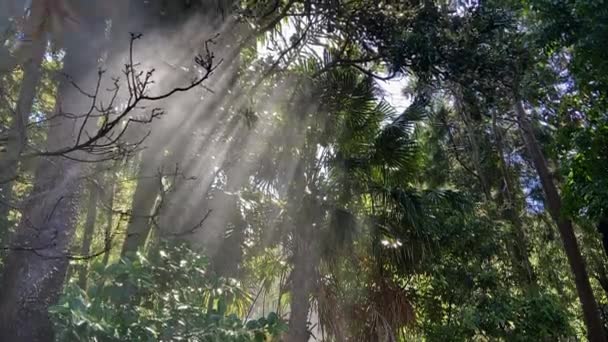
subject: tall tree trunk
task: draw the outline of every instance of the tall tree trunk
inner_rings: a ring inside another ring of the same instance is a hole
[[[53,341],[53,332],[47,309],[57,300],[62,288],[68,264],[67,251],[74,231],[78,213],[78,195],[80,186],[81,166],[75,161],[63,158],[42,158],[39,164],[32,193],[24,210],[20,224],[11,240],[11,250],[4,265],[0,298],[0,341],[26,342]],[[84,75],[94,67],[95,59],[89,60],[91,51],[84,42],[74,41],[65,58],[64,71],[71,76]],[[52,129],[48,131],[47,148],[52,149],[70,144],[73,133],[73,121],[56,114],[51,121]],[[67,81],[61,84],[58,93],[57,111],[77,113],[82,109],[77,105],[82,95]]]
[[[97,208],[99,193],[99,184],[91,182],[89,189],[89,200],[87,206],[86,218],[84,227],[83,238],[81,248],[81,255],[85,256],[90,253],[92,240],[95,230],[95,225],[97,214]],[[86,289],[87,282],[88,260],[85,260],[83,264],[79,266],[78,284],[82,289]]]
[[[319,227],[323,216],[321,212],[315,191],[311,194],[306,193],[307,184],[306,180],[304,156],[295,169],[294,177],[290,191],[290,199],[293,212],[295,216],[293,220],[294,227],[293,236],[293,269],[291,275],[291,295],[289,324],[286,341],[295,342],[308,342],[310,335],[308,324],[308,318],[310,310],[310,299],[315,287],[317,276],[317,267],[320,261],[320,253],[318,249],[317,236],[315,227]],[[309,156],[310,161],[315,159]]]
[[[321,209],[314,195],[305,195],[302,201],[297,203],[301,204],[301,209],[299,210],[293,237],[293,270],[291,274],[291,297],[289,321],[289,326],[286,341],[295,342],[307,342],[310,337],[308,322],[309,313],[311,308],[310,301],[316,286],[317,274],[317,268],[320,261],[320,253],[318,249],[317,233],[315,228],[320,226],[319,219],[322,219]]]
[[[5,45],[5,39],[8,39],[12,30],[11,25],[11,20],[22,14],[23,10],[22,6],[19,6],[18,2],[14,0],[0,0],[0,59],[8,57],[9,53],[8,49]]]
[[[519,277],[525,281],[528,285],[537,286],[537,278],[533,268],[530,262],[528,248],[528,241],[525,234],[523,223],[518,212],[515,198],[516,194],[511,174],[506,160],[502,132],[499,130],[495,113],[492,117],[492,129],[495,139],[499,157],[499,165],[504,183],[504,192],[506,200],[502,205],[506,207],[502,211],[502,215],[507,221],[511,223],[515,242],[511,248],[514,255],[515,268],[519,274]]]
[[[492,200],[491,191],[491,185],[487,176],[482,167],[481,154],[481,142],[479,131],[475,126],[473,115],[475,116],[477,121],[480,121],[480,111],[474,99],[470,96],[465,96],[467,93],[466,89],[458,88],[458,95],[456,98],[456,104],[461,118],[464,123],[466,134],[470,144],[471,150],[471,158],[480,182],[481,189],[487,202]]]
[[[150,175],[149,172],[154,169],[153,165],[155,165],[154,161],[155,157],[144,151],[140,167],[137,186],[133,199],[133,206],[125,240],[122,248],[121,257],[129,253],[137,251],[137,249],[143,246],[149,235],[151,224],[151,216],[153,213],[159,189],[159,181],[154,175]]]
[[[606,342],[606,336],[596,301],[590,284],[586,266],[575,235],[572,222],[563,215],[561,211],[562,205],[559,193],[548,168],[546,160],[537,141],[531,124],[526,115],[522,102],[518,100],[514,106],[522,136],[528,153],[532,160],[540,179],[545,196],[545,202],[549,212],[557,224],[564,247],[575,281],[577,291],[582,307],[588,337],[591,342]]]
[[[229,152],[222,167],[226,174],[225,196],[230,196],[227,205],[223,205],[224,211],[223,216],[227,218],[227,222],[223,226],[231,226],[233,233],[221,240],[219,251],[213,258],[212,265],[217,274],[224,276],[235,277],[237,276],[239,265],[241,263],[243,254],[243,245],[245,238],[245,231],[247,227],[247,223],[241,212],[238,193],[248,183],[255,166],[255,158],[250,158],[250,154],[257,155],[261,152],[256,150],[249,143],[252,132],[252,128],[242,122],[244,120],[242,117],[238,119],[239,127],[232,137],[237,140],[229,146]]]
[[[60,157],[42,157],[39,162],[32,191],[23,210],[20,223],[10,240],[10,250],[5,262],[2,274],[0,298],[0,341],[30,342],[53,341],[53,331],[48,312],[49,306],[56,302],[61,292],[68,265],[68,250],[74,232],[78,214],[79,193],[82,177],[82,165],[74,160]],[[56,113],[49,118],[49,129],[46,142],[46,149],[53,150],[73,144],[76,134],[75,129],[80,122],[62,113],[82,113],[89,104],[89,100],[72,84],[71,79],[84,89],[89,89],[90,76],[97,75],[95,71],[97,66],[98,50],[92,46],[97,37],[88,35],[103,30],[103,21],[87,17],[86,26],[81,30],[71,32],[66,35],[66,54],[64,60],[64,73],[70,76],[71,80],[65,79],[60,83],[57,95]]]
[[[238,192],[244,184],[249,181],[250,169],[250,163],[237,157],[227,166],[227,184],[224,190],[217,190],[218,194],[214,196],[213,203],[210,204],[214,211],[213,213],[220,216],[223,221],[219,221],[221,235],[218,242],[211,242],[219,247],[213,253],[211,266],[219,276],[236,277],[243,253],[243,246],[247,224],[241,212],[239,200]],[[234,146],[230,146],[231,151],[236,151],[237,155],[245,157],[244,155],[247,150],[243,143],[247,140],[248,133],[241,131],[240,140]],[[226,237],[226,230],[231,227],[231,233]],[[239,152],[243,152],[242,156]]]
[[[214,153],[214,139],[221,137],[227,138],[231,128],[218,122],[224,113],[219,108],[223,105],[227,106],[234,97],[229,93],[234,89],[236,74],[235,68],[224,71],[231,73],[231,77],[216,92],[202,113],[207,115],[200,120],[207,120],[212,124],[204,134],[208,137],[199,144],[203,153],[202,156],[194,156],[192,151],[183,147],[191,145],[191,136],[190,131],[181,132],[176,143],[177,148],[168,156],[163,155],[159,150],[171,145],[171,136],[167,136],[158,141],[153,141],[151,146],[142,152],[142,161],[138,178],[138,182],[133,199],[132,217],[127,230],[127,237],[123,246],[122,255],[135,251],[143,245],[150,234],[151,228],[150,216],[154,209],[155,200],[160,192],[158,177],[154,177],[153,172],[162,167],[172,168],[166,171],[173,172],[175,167],[180,166],[178,172],[182,174],[175,177],[177,182],[163,200],[163,212],[159,213],[162,217],[161,223],[171,223],[178,233],[192,228],[201,218],[200,208],[205,207],[206,193],[213,179],[208,176],[213,172],[213,163],[208,164],[201,168],[195,169],[198,165],[196,161],[200,158],[210,158]],[[180,176],[188,178],[194,175],[202,175],[201,180],[184,179]],[[199,200],[192,200],[191,196],[193,192],[199,193]],[[229,120],[229,124],[233,121],[238,125],[238,120]],[[216,239],[210,244],[217,246]],[[192,211],[196,212],[196,217],[192,217]],[[198,187],[193,190],[194,183]]]
[[[164,153],[170,143],[172,137],[168,135],[159,139],[159,141],[154,141],[154,136],[149,137],[146,142],[148,146],[141,154],[141,158],[135,191],[132,201],[131,217],[127,226],[126,237],[122,247],[121,256],[134,252],[143,247],[151,231],[151,216],[155,210],[157,199],[160,193],[159,180],[155,172],[165,164],[166,159]],[[163,11],[164,5],[164,0],[153,0],[149,1],[133,0],[129,6],[129,11],[134,16],[143,14],[144,20],[133,20],[129,24],[130,31],[146,33],[156,31],[160,28],[165,29],[174,25],[168,25]],[[180,77],[177,77],[162,81],[171,87]],[[160,108],[164,103],[159,103]],[[175,125],[172,129],[178,129]],[[163,125],[168,124],[164,121]]]
[[[50,13],[49,10],[48,0],[32,0],[29,10],[29,15],[23,29],[23,39],[19,40],[17,45],[12,53],[5,49],[4,44],[4,40],[0,38],[0,72],[9,72],[19,65],[27,63],[35,54],[36,46],[42,41],[46,41],[46,34],[50,27],[49,22]],[[13,1],[9,1],[8,7],[11,12],[8,16],[16,16],[21,14],[25,8],[24,3],[18,4]]]
[[[511,223],[513,236],[514,240],[511,249],[514,255],[514,267],[520,278],[529,286],[537,286],[537,277],[530,261],[528,247],[528,240],[525,234],[523,223],[517,210],[512,205],[507,203],[510,206],[504,209],[502,213],[504,219]]]
[[[0,222],[7,221],[9,212],[13,198],[12,188],[14,180],[17,174],[20,158],[27,144],[27,126],[36,94],[36,90],[41,77],[41,66],[46,46],[46,40],[39,40],[34,43],[31,57],[24,65],[24,72],[17,104],[11,124],[10,130],[5,152],[0,152]],[[5,244],[8,225],[2,225],[0,228],[0,243]]]
[[[514,187],[504,155],[504,149],[501,133],[497,127],[496,116],[492,115],[492,131],[495,139],[498,156],[499,167],[504,184],[504,197],[498,196],[494,199],[491,194],[491,183],[487,176],[487,172],[482,168],[481,159],[481,147],[484,139],[480,135],[480,130],[476,129],[475,122],[481,122],[482,118],[481,111],[473,94],[467,94],[466,90],[461,90],[461,97],[459,106],[468,139],[471,145],[473,165],[477,174],[487,202],[493,202],[502,208],[500,214],[504,220],[511,224],[513,241],[508,241],[507,243],[514,270],[519,278],[527,285],[536,285],[536,276],[529,259],[528,245],[524,230],[523,223],[516,208]]]
[[[36,36],[33,34],[44,12],[44,6],[42,1],[36,0],[31,5],[31,13],[27,21],[24,34],[28,43],[27,54],[24,54],[22,59],[24,72],[19,97],[7,139],[5,151],[0,152],[0,199],[6,204],[10,201],[12,194],[11,187],[12,181],[16,175],[19,159],[25,148],[27,139],[26,130],[41,74],[41,66],[48,39],[40,35]],[[6,1],[3,5],[10,12],[5,13],[10,17],[17,15],[16,4],[12,1]],[[4,216],[7,206],[0,202],[0,215]],[[0,59],[10,59],[12,56],[0,56]]]
[[[241,214],[237,203],[233,203],[236,205],[232,208],[231,218],[227,226],[231,228],[232,230],[231,234],[223,238],[220,242],[221,246],[215,256],[213,257],[211,265],[217,275],[224,277],[238,277],[239,265],[241,264],[243,256],[243,244],[245,240],[245,232],[247,225]]]
[[[312,249],[312,242],[304,236],[309,235],[303,232],[312,230],[312,226],[304,225],[295,228],[302,233],[294,239],[293,266],[293,270],[291,274],[291,296],[289,322],[289,326],[286,341],[293,342],[308,342],[310,335],[308,324],[308,319],[310,308],[310,297],[313,290],[314,282],[315,263],[311,258],[314,252]]]
[[[213,166],[211,162],[202,169],[191,169],[201,157],[194,155],[193,150],[185,147],[192,144],[190,130],[200,130],[203,126],[204,134],[210,138],[200,144],[202,150],[207,149],[206,153],[211,157],[213,149],[210,145],[216,133],[222,133],[222,127],[213,127],[225,112],[219,109],[222,105],[227,107],[231,104],[228,99],[235,96],[230,94],[233,89],[237,77],[238,65],[230,58],[224,59],[230,66],[222,71],[223,75],[228,74],[227,80],[216,83],[215,94],[211,95],[209,103],[199,108],[200,102],[191,109],[204,115],[200,119],[191,121],[186,125],[176,120],[174,128],[167,128],[167,122],[163,123],[165,132],[173,129],[180,132],[174,136],[168,135],[150,142],[150,147],[142,152],[142,158],[147,165],[142,164],[140,175],[156,171],[159,167],[179,168],[179,172],[190,178],[195,171],[202,179],[196,190],[193,189],[195,182],[188,180],[180,180],[176,187],[166,194],[161,212],[161,229],[165,228],[163,223],[168,222],[179,232],[192,228],[193,221],[201,220],[200,208],[207,206],[205,194],[212,180],[207,175],[212,173]],[[155,30],[159,27],[166,29],[174,28],[185,22],[186,18],[195,12],[191,8],[200,7],[199,13],[205,16],[203,20],[210,27],[220,30],[225,19],[218,17],[218,11],[225,11],[232,7],[233,1],[220,0],[192,2],[187,6],[176,1],[153,0],[144,2],[134,1],[133,12],[143,11],[155,19],[142,26],[144,31],[150,27]],[[122,255],[136,250],[144,244],[152,229],[149,218],[144,217],[154,211],[154,200],[159,194],[158,179],[138,181],[133,200],[133,214],[140,217],[132,219],[127,229],[127,237],[123,246]],[[242,29],[243,25],[236,24],[229,30],[223,33],[215,45],[219,47],[229,44],[234,33]],[[227,47],[227,51],[215,51],[218,55],[235,57],[239,52],[234,47]],[[164,83],[182,82],[183,78],[178,75]],[[191,196],[196,191],[202,196],[197,200],[192,200]],[[164,150],[171,150],[169,156],[163,157]],[[214,241],[211,245],[218,246]],[[197,215],[192,215],[193,210]]]
[[[114,195],[116,184],[116,173],[114,169],[112,169],[108,172],[109,174],[109,178],[107,181],[107,191],[105,200],[107,205],[106,214],[106,225],[104,233],[104,242],[103,265],[107,265],[108,263],[112,248],[113,247],[111,238],[113,229],[114,205]]]

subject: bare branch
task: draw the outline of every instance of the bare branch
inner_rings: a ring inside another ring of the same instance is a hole
[[[124,107],[121,111],[117,111],[116,101],[120,87],[119,78],[113,78],[113,87],[107,90],[111,95],[108,103],[104,104],[100,99],[99,94],[104,71],[100,69],[94,91],[90,93],[84,90],[70,79],[71,84],[75,87],[80,94],[90,99],[91,103],[85,113],[77,114],[66,113],[61,111],[57,115],[77,119],[81,119],[73,145],[53,150],[36,151],[24,156],[28,157],[41,156],[59,156],[83,162],[95,162],[119,158],[132,153],[137,150],[143,141],[143,139],[134,143],[130,143],[122,139],[132,123],[139,124],[147,124],[164,115],[164,111],[159,108],[152,108],[147,116],[138,118],[129,116],[135,109],[146,109],[146,103],[164,100],[177,93],[186,92],[200,85],[210,77],[222,61],[215,63],[215,56],[210,50],[209,45],[214,43],[216,36],[204,41],[204,54],[200,54],[195,57],[194,62],[201,70],[199,76],[185,86],[177,87],[157,95],[149,95],[148,90],[153,83],[154,68],[145,72],[138,69],[139,64],[134,61],[133,50],[135,41],[141,38],[141,34],[131,34],[128,63],[123,71],[128,92],[128,98]],[[89,132],[91,121],[94,117],[101,121],[93,132]],[[83,152],[94,157],[91,159],[78,157],[73,154],[77,152]]]

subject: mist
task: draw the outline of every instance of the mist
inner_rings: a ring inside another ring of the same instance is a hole
[[[74,0],[1,0],[0,15],[0,341],[243,341],[328,342],[361,341],[577,340],[606,341],[606,273],[606,143],[605,54],[601,48],[606,14],[591,4],[548,4],[535,0],[519,3],[440,1],[358,1]]]

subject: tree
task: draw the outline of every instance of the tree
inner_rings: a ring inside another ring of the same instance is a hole
[[[68,263],[66,252],[73,233],[78,204],[80,168],[77,162],[68,159],[52,160],[44,158],[40,161],[34,189],[15,234],[10,241],[11,251],[7,257],[2,276],[2,286],[5,290],[0,299],[0,329],[2,340],[27,341],[43,341],[52,339],[53,333],[47,311],[48,307],[57,300],[60,294]],[[74,36],[73,45],[67,48],[64,72],[70,75],[83,75],[95,69],[95,49],[80,49],[86,41],[78,40]],[[70,137],[74,137],[69,120],[65,120],[61,115],[56,115],[53,121],[53,128],[47,139],[47,147],[52,149],[72,143]],[[79,112],[83,100],[69,81],[64,81],[59,90],[56,113],[69,112]]]
[[[0,246],[6,253],[0,298],[0,339],[25,340],[78,339],[215,339],[308,341],[313,336],[321,341],[482,340],[518,341],[575,339],[604,340],[608,314],[605,232],[606,202],[606,115],[604,41],[606,11],[599,2],[503,1],[328,1],[324,0],[212,1],[145,1],[80,3],[63,1],[32,1],[32,12],[23,20],[0,15],[0,26],[10,28],[2,43],[0,135],[7,148],[0,161],[12,184],[1,188],[12,199],[6,208],[10,238]],[[50,42],[35,55],[24,35]],[[395,86],[402,88],[403,111],[391,106]],[[40,68],[30,68],[31,56],[41,59]]]
[[[53,333],[48,317],[47,309],[59,296],[70,256],[68,249],[74,231],[78,205],[77,200],[83,173],[82,154],[88,154],[98,158],[113,157],[115,153],[128,151],[130,145],[124,145],[119,140],[131,122],[145,123],[157,117],[160,113],[154,109],[147,120],[130,119],[124,122],[126,115],[144,101],[156,101],[170,96],[175,93],[187,91],[201,84],[214,70],[213,57],[208,49],[205,56],[196,56],[196,64],[202,68],[202,76],[185,86],[177,87],[159,95],[149,95],[148,90],[151,73],[139,73],[132,59],[125,70],[129,98],[122,112],[116,113],[112,100],[109,107],[96,106],[100,99],[84,90],[90,82],[91,72],[97,69],[98,48],[88,45],[95,40],[83,34],[72,33],[67,40],[64,73],[68,75],[59,87],[56,111],[49,119],[53,129],[48,132],[46,148],[34,155],[41,156],[32,193],[22,214],[22,219],[8,247],[10,251],[5,263],[2,279],[4,291],[0,299],[0,325],[3,339],[19,341],[40,341],[52,339]],[[98,17],[91,15],[88,28],[94,33],[103,28]],[[105,119],[96,127],[91,127],[90,117]],[[118,132],[114,130],[119,123],[126,123]],[[92,73],[100,78],[102,73]],[[100,90],[98,81],[96,91]]]
[[[533,161],[542,184],[543,190],[545,194],[549,212],[557,224],[572,271],[575,277],[575,282],[582,307],[590,341],[605,341],[606,337],[598,309],[590,283],[584,259],[582,257],[571,221],[563,216],[562,209],[561,198],[553,181],[547,166],[546,161],[537,143],[521,102],[515,103],[515,109],[527,149]]]
[[[2,200],[0,204],[0,216],[3,220],[7,220],[8,213],[11,207],[13,182],[17,176],[18,167],[21,155],[25,149],[27,144],[27,126],[32,109],[36,94],[36,90],[40,80],[42,72],[42,62],[46,49],[47,41],[46,37],[41,35],[40,37],[32,37],[31,48],[29,54],[22,63],[24,71],[23,77],[17,103],[13,111],[10,125],[3,139],[5,141],[2,155],[0,157],[0,196]],[[36,17],[39,10],[40,2],[33,3],[32,14],[27,18],[26,25],[26,31],[32,31],[31,27],[36,25]],[[7,7],[11,7],[13,10],[5,12],[14,15],[13,21],[20,13],[16,12],[15,4],[11,2]],[[5,236],[8,231],[8,224],[3,229],[1,234]],[[8,103],[7,95],[3,94],[5,103]],[[5,241],[4,238],[0,240]]]

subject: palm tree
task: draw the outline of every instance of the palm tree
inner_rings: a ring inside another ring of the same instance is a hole
[[[420,95],[404,113],[397,115],[389,105],[377,99],[380,91],[373,79],[350,67],[325,68],[332,60],[326,53],[326,60],[306,59],[294,67],[292,72],[300,79],[297,89],[288,99],[284,113],[289,117],[281,122],[289,126],[279,129],[282,142],[273,141],[269,159],[273,164],[257,174],[259,184],[269,184],[272,191],[282,193],[287,203],[285,222],[288,234],[284,240],[291,257],[293,269],[289,278],[291,293],[288,341],[307,341],[310,333],[308,324],[312,298],[316,297],[317,309],[326,332],[340,339],[351,335],[357,338],[371,338],[363,332],[387,337],[397,335],[413,318],[413,310],[404,290],[386,278],[386,266],[404,271],[425,251],[426,243],[416,230],[433,208],[458,201],[452,192],[418,188],[413,182],[418,158],[414,141],[414,122],[423,117],[429,100]],[[337,268],[332,266],[351,258],[345,257],[357,238],[367,240],[366,249],[373,252],[375,261],[363,268],[380,288],[370,287],[365,290],[366,297],[358,308],[360,313],[375,309],[374,315],[359,315],[360,323],[373,328],[361,330],[347,329],[345,322],[339,322],[340,310],[348,311],[347,304],[329,300],[325,280],[335,278],[332,274]],[[356,235],[359,221],[366,222],[369,228]],[[382,248],[382,244],[389,239],[400,248]],[[398,301],[388,304],[387,292]]]

